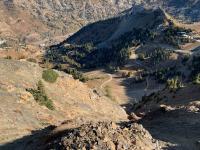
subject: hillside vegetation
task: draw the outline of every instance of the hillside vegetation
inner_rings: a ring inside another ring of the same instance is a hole
[[[165,13],[162,9],[144,9],[144,8],[139,11],[134,12],[133,10],[129,10],[121,16],[102,21],[97,22],[84,27],[76,33],[64,41],[57,45],[54,45],[48,48],[46,53],[45,58],[56,65],[59,64],[69,64],[69,66],[77,68],[93,68],[105,66],[110,67],[122,66],[126,64],[131,54],[131,48],[137,47],[141,45],[145,45],[147,43],[154,43],[158,42],[162,44],[167,44],[173,47],[178,47],[182,44],[190,42],[190,40],[182,37],[178,34],[181,32],[191,33],[191,30],[180,27],[173,23]]]
[[[200,92],[200,36],[198,24],[192,21],[200,21],[199,0],[93,0],[1,0],[0,5],[0,139],[0,150],[42,150],[51,149],[60,150],[64,149],[71,150],[191,150],[200,150]],[[192,24],[186,24],[182,22],[188,22]]]

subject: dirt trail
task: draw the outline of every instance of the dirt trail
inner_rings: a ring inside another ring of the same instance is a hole
[[[111,74],[107,74],[109,77],[109,79],[101,84],[100,88],[103,89],[105,86],[107,84],[113,80],[113,78]]]

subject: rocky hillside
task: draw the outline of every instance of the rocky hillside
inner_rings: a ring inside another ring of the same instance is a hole
[[[148,150],[157,149],[157,140],[153,139],[149,132],[143,128],[143,126],[136,123],[131,123],[127,122],[119,124],[113,122],[107,121],[93,122],[95,121],[85,121],[85,119],[79,119],[81,118],[73,120],[68,120],[64,122],[58,126],[52,126],[39,131],[34,134],[20,139],[15,142],[6,144],[5,146],[0,147],[1,148],[7,150],[11,149],[16,150],[20,149],[23,150],[32,150],[36,149],[40,150],[53,149],[60,150],[65,149],[70,150],[85,149],[92,150],[90,149],[97,150],[101,149],[110,150],[120,150],[125,149]]]
[[[19,42],[25,42],[37,44],[52,43],[58,42],[63,40],[69,35],[70,35],[85,25],[93,22],[109,18],[118,15],[124,11],[131,8],[136,11],[138,6],[149,7],[161,7],[173,16],[183,20],[184,21],[200,21],[200,14],[199,9],[200,2],[197,0],[184,1],[182,0],[177,1],[171,0],[164,1],[160,0],[153,1],[145,0],[115,0],[111,1],[107,0],[106,1],[98,0],[78,0],[80,1],[66,0],[47,1],[37,0],[4,0],[0,2],[1,13],[0,16],[0,28],[1,26],[0,34],[0,38],[5,38],[6,36],[10,40],[22,40]]]
[[[157,139],[157,138],[161,139],[159,145],[163,147],[168,147],[169,149],[184,150],[189,150],[187,149],[195,150],[199,150],[200,148],[199,134],[200,132],[199,128],[200,122],[198,118],[200,117],[200,104],[199,97],[200,99],[199,89],[199,85],[189,84],[184,84],[186,85],[182,88],[173,92],[167,89],[154,93],[149,96],[144,98],[143,101],[136,105],[134,111],[137,115],[146,114],[140,121],[146,129],[150,132],[153,137]]]
[[[1,19],[0,24],[1,30],[0,37],[4,38],[7,37],[7,38],[11,37],[17,40],[20,39],[23,41],[39,44],[42,44],[46,42],[51,42],[50,40],[56,41],[60,41],[64,40],[63,36],[67,36],[68,34],[73,33],[88,23],[114,16],[128,8],[132,7],[132,1],[127,1],[123,0],[117,1],[109,1],[93,0],[87,1],[83,0],[79,1],[67,0],[46,1],[38,0],[37,1],[33,0],[28,1],[26,0],[4,0],[0,2],[1,13],[0,16]]]
[[[84,84],[77,80],[74,80],[71,76],[61,72],[58,72],[59,76],[55,83],[48,83],[42,79],[43,70],[36,64],[32,63],[1,59],[0,62],[0,70],[1,68],[0,77],[0,100],[1,106],[0,113],[1,117],[0,122],[0,144],[7,142],[31,133],[34,130],[43,128],[48,125],[56,125],[65,120],[77,118],[82,117],[86,120],[111,120],[115,121],[126,120],[127,117],[125,111],[119,106],[107,98],[99,95]],[[54,108],[55,109],[50,110],[46,107],[35,101],[39,99],[36,99],[33,94],[26,89],[37,89],[39,79],[41,81],[42,81],[46,95],[50,100],[51,98]]]
[[[74,129],[62,131],[63,132],[61,137],[56,137],[55,135],[56,131],[63,126],[66,126],[70,124],[68,123],[64,124],[61,126],[54,129],[51,133],[49,138],[47,138],[45,148],[50,149],[50,148],[61,149],[68,149],[72,150],[81,149],[90,149],[99,150],[97,149],[111,150],[132,149],[139,150],[143,149],[148,150],[156,149],[156,140],[154,140],[148,132],[141,125],[134,123],[135,124],[128,123],[120,125],[118,125],[112,122],[98,122],[96,123],[90,122],[80,126],[78,129]]]
[[[113,16],[126,9],[130,8],[132,4],[132,0],[124,1],[126,0],[113,1],[105,0],[107,1],[95,0],[82,0],[78,1],[68,0],[64,0],[48,1],[50,2],[39,0],[35,1],[33,0],[29,1],[23,0],[14,0],[13,3],[15,6],[20,7],[24,9],[29,10],[30,14],[31,14],[37,18],[39,18],[43,21],[52,26],[62,29],[65,31],[72,32],[83,25],[88,23],[89,22],[93,22],[95,21],[104,19],[108,17]]]
[[[188,29],[183,28],[177,25],[173,19],[161,8],[147,8],[139,6],[133,10],[128,10],[119,16],[87,25],[64,41],[59,44],[50,47],[46,54],[46,58],[55,63],[68,63],[73,66],[77,66],[74,62],[78,63],[80,68],[81,66],[89,68],[108,65],[108,64],[118,66],[126,64],[126,63],[129,58],[130,54],[130,50],[142,45],[153,44],[157,45],[159,43],[160,45],[164,44],[164,45],[168,44],[169,47],[177,47],[181,44],[187,43],[190,39],[183,39],[179,34],[179,32],[184,32],[191,33],[192,31]],[[67,58],[64,61],[63,57]]]

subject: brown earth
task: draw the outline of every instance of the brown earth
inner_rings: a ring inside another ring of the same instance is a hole
[[[50,124],[55,125],[66,120],[75,118],[79,117],[83,117],[87,120],[111,120],[115,121],[126,120],[127,116],[124,110],[119,106],[106,97],[97,95],[94,91],[89,88],[85,84],[73,79],[71,76],[66,74],[62,72],[58,72],[59,76],[56,83],[51,84],[46,82],[42,80],[42,74],[43,69],[38,66],[37,64],[26,62],[11,60],[0,59],[0,100],[1,104],[0,113],[1,116],[0,121],[0,142],[1,144],[18,138],[28,134],[37,129],[41,129]],[[53,100],[53,103],[55,107],[55,111],[49,111],[46,107],[38,105],[31,94],[26,91],[26,89],[35,88],[39,80],[43,81],[46,93],[49,98]]]

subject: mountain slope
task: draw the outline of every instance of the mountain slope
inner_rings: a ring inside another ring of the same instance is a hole
[[[151,134],[155,138],[161,140],[159,144],[162,148],[167,147],[167,149],[186,150],[190,149],[193,150],[199,150],[200,147],[199,142],[199,134],[200,132],[199,127],[200,123],[199,119],[200,115],[200,104],[199,97],[200,99],[199,89],[199,85],[189,84],[184,84],[186,86],[172,93],[169,89],[165,89],[156,93],[151,94],[150,96],[144,97],[144,100],[139,103],[135,108],[134,112],[139,115],[140,114],[146,114],[140,122]]]
[[[137,47],[140,45],[144,45],[149,43],[153,43],[168,44],[172,47],[178,45],[182,40],[178,33],[182,31],[186,32],[190,32],[192,31],[177,26],[174,22],[164,10],[160,8],[145,8],[141,6],[136,7],[138,8],[127,10],[120,16],[101,21],[96,22],[91,24],[84,27],[76,33],[64,41],[59,44],[50,47],[45,56],[47,60],[48,59],[54,63],[68,63],[73,66],[77,66],[74,62],[79,63],[79,67],[84,67],[88,68],[109,65],[117,66],[121,66],[125,64],[129,58],[131,48]],[[181,41],[178,44],[177,41]]]
[[[0,122],[0,144],[7,142],[31,133],[34,130],[43,128],[48,125],[55,125],[65,120],[79,118],[77,117],[82,117],[86,120],[111,120],[115,121],[126,120],[126,114],[124,110],[119,106],[104,96],[100,96],[84,84],[77,80],[74,80],[71,76],[66,74],[62,72],[58,72],[59,76],[56,82],[52,84],[46,82],[42,79],[42,75],[43,69],[36,64],[27,62],[23,62],[11,60],[0,59],[0,70],[1,68],[0,77],[0,101],[1,105],[0,114],[1,115]],[[27,89],[36,89],[39,79],[43,83],[46,94],[53,102],[55,110],[50,110],[43,106],[39,105],[34,98],[31,93],[28,92]]]
[[[143,1],[147,6],[151,5],[152,6],[161,6],[166,11],[176,18],[181,20],[185,22],[199,22],[200,20],[200,0],[143,0]]]
[[[138,6],[147,7],[145,8],[154,7],[161,7],[172,16],[182,20],[191,22],[200,20],[200,13],[199,9],[200,1],[198,0],[177,0],[179,1],[171,0],[164,1],[162,0],[151,1],[147,0],[114,0],[110,1],[108,0],[104,1],[100,0],[75,0],[77,1],[69,0],[44,1],[40,0],[4,0],[0,2],[1,13],[0,16],[0,38],[9,38],[9,40],[14,39],[15,41],[20,40],[27,43],[33,43],[39,45],[44,43],[49,44],[49,43],[54,44],[63,40],[70,35],[89,23],[97,21],[106,19],[112,17],[117,16],[126,10],[132,8],[133,10],[137,10]]]
[[[76,33],[67,39],[66,42],[73,44],[83,44],[88,43],[99,44],[103,42],[112,41],[113,41],[128,33],[130,34],[130,32],[136,32],[133,30],[146,30],[146,29],[150,30],[154,30],[157,32],[159,32],[158,28],[165,25],[169,24],[169,21],[163,10],[158,8],[159,9],[146,9],[141,6],[136,7],[138,8],[134,7],[133,9],[125,11],[121,16],[102,21],[96,22],[87,26],[86,26]],[[134,39],[134,37],[131,38]]]
[[[35,43],[39,41],[39,44],[47,43],[51,41],[50,40],[60,41],[64,40],[62,36],[67,36],[72,33],[76,31],[84,25],[88,23],[107,18],[118,14],[126,9],[131,7],[131,1],[120,0],[115,2],[113,1],[109,1],[93,0],[87,1],[83,0],[79,1],[67,0],[45,1],[39,0],[4,0],[0,2],[1,13],[0,16],[0,27],[2,28],[0,34],[0,38],[7,38],[11,37],[17,40],[20,39],[24,39],[28,43]]]

